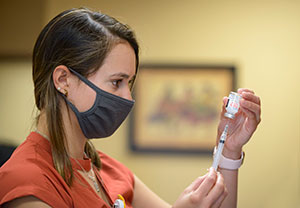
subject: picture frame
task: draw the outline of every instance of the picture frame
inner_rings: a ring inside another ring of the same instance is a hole
[[[133,96],[135,100],[135,106],[130,116],[129,129],[129,142],[130,148],[133,152],[156,153],[198,153],[203,154],[212,153],[214,147],[216,143],[217,128],[219,121],[222,105],[223,97],[229,95],[230,91],[234,91],[236,87],[236,70],[234,66],[197,65],[175,65],[149,64],[140,66],[137,79],[134,85]]]

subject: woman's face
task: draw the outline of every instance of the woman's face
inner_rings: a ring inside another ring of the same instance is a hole
[[[88,77],[89,82],[90,81],[98,87],[103,90],[113,94],[129,100],[133,100],[132,99],[130,88],[135,76],[136,68],[136,59],[134,51],[130,45],[126,42],[122,42],[114,46],[107,56],[102,65],[95,73]],[[70,85],[70,90],[68,94],[68,98],[77,108],[81,112],[86,111],[91,108],[94,103],[96,95],[96,92],[91,88],[77,78],[76,75],[73,75],[73,81]]]

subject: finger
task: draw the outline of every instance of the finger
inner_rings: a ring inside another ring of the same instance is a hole
[[[260,120],[261,110],[260,105],[253,103],[253,102],[242,99],[240,102],[241,109],[250,119],[254,119],[259,123],[261,119]]]
[[[221,115],[223,115],[226,111],[226,105],[228,101],[228,97],[223,97],[222,103],[223,101],[223,103],[221,111]]]
[[[199,177],[188,186],[187,189],[189,191],[195,191],[200,185],[207,176],[209,174],[207,173],[203,176]]]
[[[223,193],[211,207],[212,208],[217,208],[221,207],[222,204],[225,198],[227,197],[228,193],[226,186],[225,189]]]
[[[249,119],[249,121],[253,120],[256,124],[257,125],[261,122],[261,118],[258,116],[257,116],[252,112],[244,108],[241,108],[244,114],[246,114],[246,115]]]
[[[245,88],[240,88],[237,90],[238,94],[242,94],[244,92],[248,92],[254,94],[255,94],[253,90]]]
[[[219,197],[220,199],[225,191],[225,188],[224,179],[222,175],[222,173],[221,175],[219,171],[217,175],[217,179],[216,183],[211,190],[207,196],[207,199],[209,204],[213,204],[219,200]]]
[[[216,182],[217,176],[217,174],[215,170],[211,167],[209,172],[208,174],[200,185],[195,191],[194,194],[198,195],[200,198],[206,196],[210,191]]]
[[[222,99],[223,103],[224,108],[225,107],[227,103],[228,99],[228,97],[223,97],[223,101]]]
[[[228,97],[223,97],[222,103],[223,101],[223,103],[220,115],[220,119],[221,119],[220,123],[222,123],[222,120],[225,118],[224,115],[226,111],[226,106],[228,99]],[[217,135],[217,138],[219,138],[221,134],[223,129],[223,125],[220,126],[219,124]]]
[[[223,99],[223,103],[220,116],[221,116],[221,120],[223,118],[226,111],[226,106],[229,99],[227,98],[229,97],[224,97]]]
[[[242,95],[242,98],[253,102],[259,105],[261,104],[260,98],[257,96],[251,93],[247,92],[244,92],[240,95]]]

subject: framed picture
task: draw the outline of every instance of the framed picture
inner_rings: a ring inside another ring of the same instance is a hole
[[[235,68],[231,66],[200,66],[142,65],[139,70],[138,76],[134,88],[134,99],[136,100],[134,108],[130,118],[130,123],[129,136],[130,146],[133,151],[144,152],[181,153],[211,153],[215,144],[223,97],[229,95],[230,91],[235,90]]]

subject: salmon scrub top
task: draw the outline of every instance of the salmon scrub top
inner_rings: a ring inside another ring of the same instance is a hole
[[[69,187],[55,169],[53,163],[50,142],[39,134],[35,132],[31,132],[27,138],[14,152],[11,157],[0,169],[0,207],[5,203],[17,198],[27,196],[33,196],[48,204],[49,206],[57,208],[110,208],[118,197],[118,194],[121,194],[125,200],[127,208],[132,208],[132,204],[134,184],[134,177],[132,172],[122,164],[114,159],[99,151],[102,167],[99,172],[95,167],[94,170],[97,177],[107,194],[111,205],[106,204],[88,184],[77,170],[84,168],[87,172],[91,167],[91,162],[89,158],[78,160],[80,166],[73,158],[71,161],[74,172],[73,185]]]

